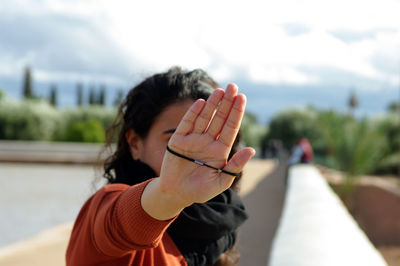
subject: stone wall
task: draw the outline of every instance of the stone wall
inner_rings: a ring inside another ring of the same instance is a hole
[[[353,197],[353,204],[351,212],[354,217],[360,226],[375,246],[400,246],[400,192],[393,189],[390,189],[371,184],[361,184],[357,189]]]

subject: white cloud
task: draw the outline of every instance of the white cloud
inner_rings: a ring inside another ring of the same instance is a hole
[[[117,56],[122,56],[124,62],[131,62],[131,69],[137,72],[156,71],[164,70],[172,65],[181,65],[188,68],[204,68],[217,78],[227,80],[237,78],[236,74],[260,82],[293,84],[324,83],[324,70],[332,69],[346,73],[347,82],[355,84],[362,78],[378,82],[387,82],[395,86],[399,79],[399,71],[394,69],[400,64],[400,29],[398,17],[400,10],[400,1],[392,0],[355,0],[351,1],[343,0],[330,1],[314,0],[287,0],[268,2],[260,0],[240,1],[216,1],[206,0],[199,2],[176,0],[165,1],[83,0],[60,1],[50,0],[31,1],[25,0],[9,0],[0,2],[0,12],[12,13],[51,14],[77,17],[92,24],[93,28],[101,31],[118,50]],[[339,36],[342,31],[342,36],[358,35],[349,42]],[[0,72],[6,73],[4,66],[0,66]],[[61,73],[53,76],[61,78]],[[349,75],[356,77],[352,81]]]
[[[249,74],[251,79],[257,82],[265,82],[277,84],[281,84],[290,83],[296,85],[308,84],[312,84],[318,81],[318,78],[314,77],[310,75],[307,75],[296,69],[285,66],[278,66],[274,65],[269,67],[259,66],[251,66],[249,70]]]
[[[68,81],[73,83],[78,81],[84,83],[94,83],[97,81],[101,81],[101,83],[111,84],[115,85],[118,84],[124,84],[124,82],[118,77],[110,75],[87,73],[68,72],[64,71],[60,72],[61,71],[52,71],[37,69],[39,70],[35,70],[34,75],[35,80],[49,82],[54,82],[55,80],[59,80]]]

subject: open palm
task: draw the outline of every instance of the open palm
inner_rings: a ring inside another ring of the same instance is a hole
[[[239,129],[244,112],[246,101],[244,94],[237,94],[237,87],[233,84],[229,84],[225,92],[221,89],[216,89],[207,101],[198,100],[188,109],[171,138],[168,145],[172,150],[187,157],[203,162],[211,166],[233,172],[240,172],[248,161],[255,153],[252,148],[245,148],[238,152],[227,162],[227,159]],[[160,179],[163,190],[175,195],[188,204],[195,202],[204,202],[212,198],[230,187],[235,177],[225,173],[221,173],[214,169],[196,164],[172,154],[166,151],[163,161],[160,174]]]

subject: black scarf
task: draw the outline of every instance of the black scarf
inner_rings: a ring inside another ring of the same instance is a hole
[[[202,204],[193,204],[182,211],[175,221],[171,224],[167,230],[169,234],[189,265],[213,265],[218,259],[221,254],[232,248],[235,242],[237,234],[237,229],[248,217],[243,204],[237,194],[232,189],[228,189],[207,202]],[[155,172],[146,164],[129,158],[121,162],[116,168],[116,180],[112,183],[122,183],[130,185],[135,185],[156,176]]]

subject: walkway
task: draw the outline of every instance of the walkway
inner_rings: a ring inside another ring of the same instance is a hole
[[[282,155],[281,163],[270,173],[265,176],[252,192],[246,195],[243,199],[250,216],[248,220],[242,227],[240,231],[239,244],[238,246],[241,257],[239,265],[248,266],[266,266],[269,259],[269,254],[274,236],[278,226],[282,210],[286,190],[284,185],[286,173],[286,157]]]

